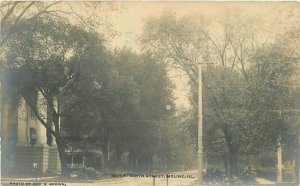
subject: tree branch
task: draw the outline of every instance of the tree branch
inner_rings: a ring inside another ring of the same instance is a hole
[[[14,2],[12,7],[7,11],[6,16],[5,14],[1,21],[1,26],[2,28],[8,18],[14,11],[14,10],[16,7],[20,2]]]
[[[242,58],[243,57],[238,55],[238,52],[236,48],[235,48],[233,43],[231,39],[229,37],[229,41],[232,47],[235,54],[235,55],[241,63],[242,69],[242,71],[247,81],[248,81],[248,77],[246,73],[246,71],[244,65],[244,59]],[[241,49],[242,50],[242,44],[241,42],[240,45]],[[241,54],[242,56],[242,51],[241,52]]]
[[[44,9],[39,11],[36,15],[32,16],[29,20],[34,19],[34,18],[39,16],[45,13],[47,13],[47,10],[51,7],[59,3],[61,3],[61,1],[56,1],[58,2],[53,2],[55,3],[50,4],[44,8]]]
[[[21,18],[28,10],[32,5],[33,7],[33,4],[37,3],[35,2],[31,2],[21,13],[16,19],[15,23],[17,23]]]
[[[4,4],[2,2],[1,4],[1,8],[6,7],[4,6],[8,6],[17,2],[9,2]]]
[[[4,16],[4,12],[0,9],[0,11],[2,15],[3,16]]]

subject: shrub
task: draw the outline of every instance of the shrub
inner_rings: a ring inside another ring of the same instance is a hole
[[[103,173],[91,167],[83,167],[79,169],[78,172],[78,177],[82,179],[96,179],[101,177],[102,175],[103,177]]]
[[[248,167],[244,169],[240,172],[239,177],[239,179],[244,183],[256,183],[256,172],[252,169],[250,168],[252,167]]]
[[[241,183],[241,179],[240,181],[239,177],[234,177],[230,178],[226,178],[224,182],[224,185],[231,185],[229,186],[236,185],[240,185]]]
[[[204,174],[204,178],[205,182],[210,183],[219,183],[223,181],[225,177],[225,175],[220,169],[212,168],[210,169],[208,169]]]

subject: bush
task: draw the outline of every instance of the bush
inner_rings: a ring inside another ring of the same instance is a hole
[[[223,182],[223,181],[225,177],[225,175],[220,169],[212,168],[210,169],[209,169],[205,172],[204,173],[204,178],[205,182],[210,183],[218,183]]]
[[[239,177],[239,179],[244,183],[248,183],[246,184],[252,183],[250,184],[256,183],[256,172],[252,169],[250,168],[252,167],[248,167],[244,169],[240,172]]]
[[[210,169],[209,169],[205,172],[204,173],[204,181],[209,184],[213,184],[232,185],[237,185],[252,184],[256,184],[256,172],[252,169],[249,167],[248,167],[244,169],[239,173],[239,176],[235,177],[230,177],[232,178],[227,177],[227,179],[225,173],[219,169],[214,168]]]
[[[83,167],[76,170],[76,171],[72,173],[73,176],[71,177],[75,177],[81,179],[97,179],[101,177],[102,175],[103,177],[103,173],[91,167]]]
[[[240,185],[241,183],[241,179],[240,181],[239,177],[234,177],[230,178],[226,178],[224,182],[224,185],[231,185],[229,186],[236,185]]]

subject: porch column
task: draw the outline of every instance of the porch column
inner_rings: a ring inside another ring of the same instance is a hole
[[[36,118],[36,124],[37,136],[36,145],[45,145],[47,140],[46,139],[46,129],[40,121]],[[43,120],[46,121],[47,111],[47,106],[46,102],[43,97],[41,93],[39,92],[38,91],[37,102],[37,108],[40,115]]]
[[[22,97],[20,100],[18,111],[18,139],[17,144],[20,145],[27,145],[29,141],[28,138],[28,130],[29,132],[28,125],[28,110],[24,99]]]

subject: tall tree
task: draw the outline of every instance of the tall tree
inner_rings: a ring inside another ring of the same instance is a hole
[[[260,49],[268,46],[268,40],[258,39],[259,33],[257,28],[262,25],[254,19],[245,18],[246,21],[242,21],[236,16],[227,14],[229,21],[214,22],[210,24],[206,24],[205,18],[187,17],[178,18],[171,14],[165,14],[158,18],[149,19],[145,26],[144,33],[141,38],[143,49],[152,54],[159,57],[170,66],[174,68],[179,68],[184,71],[189,78],[191,87],[191,97],[192,109],[197,110],[197,101],[198,71],[197,67],[199,63],[214,63],[214,65],[208,65],[204,73],[204,112],[205,130],[212,131],[220,130],[222,133],[215,141],[221,140],[225,142],[228,148],[224,149],[228,153],[227,157],[230,163],[230,175],[237,175],[238,171],[238,153],[243,150],[247,150],[256,145],[250,146],[258,139],[263,140],[257,136],[265,134],[257,131],[267,131],[276,138],[279,130],[279,120],[273,122],[273,118],[265,112],[257,112],[259,105],[254,103],[260,99],[257,93],[266,93],[261,98],[267,97],[272,92],[268,92],[268,86],[262,85],[265,89],[257,90],[255,84],[262,80],[255,79],[253,73],[252,69],[255,65],[251,63],[252,55],[259,53]],[[283,57],[288,53],[283,53],[277,50],[275,56],[279,57],[273,61],[275,62],[270,66],[283,63],[281,56],[289,62],[294,59]],[[276,72],[271,68],[269,73],[278,73],[287,76],[289,72],[282,71]],[[269,100],[269,105],[277,101],[279,97]],[[273,33],[269,35],[263,34],[259,37],[268,36],[272,37],[278,33]],[[277,91],[281,92],[279,87],[272,87],[272,91]],[[286,98],[283,102],[287,104],[288,96],[280,95]],[[272,82],[272,78],[269,77],[263,81],[268,81]],[[194,127],[190,127],[195,131],[196,129],[194,119]],[[284,86],[284,82],[280,82],[280,86]],[[264,140],[267,145],[270,141]],[[279,42],[273,45],[281,45]],[[197,113],[193,112],[196,118]],[[268,64],[263,61],[262,64]]]
[[[132,168],[146,168],[151,166],[152,157],[158,145],[158,131],[163,123],[162,120],[173,112],[165,109],[166,105],[170,105],[174,109],[174,105],[172,95],[171,84],[167,78],[165,69],[163,64],[157,63],[150,56],[134,54],[128,50],[124,49],[114,53],[109,59],[110,59],[106,66],[101,62],[97,64],[97,68],[91,69],[104,69],[105,72],[97,71],[86,73],[87,77],[81,76],[83,84],[78,86],[79,90],[73,91],[78,100],[82,100],[83,105],[77,105],[77,109],[72,110],[64,120],[67,125],[69,134],[74,136],[74,134],[80,136],[84,134],[90,139],[98,143],[104,155],[102,160],[104,168],[109,168],[108,164],[108,146],[114,153],[114,159],[112,163],[116,165],[120,165],[121,157],[122,153],[129,152],[130,164]],[[83,130],[71,130],[75,122]],[[73,118],[74,115],[79,116],[79,120]],[[139,165],[134,164],[138,159]],[[90,140],[86,143],[92,143]]]
[[[91,56],[96,47],[103,52],[102,40],[97,34],[88,32],[59,20],[50,18],[43,18],[37,19],[22,21],[22,29],[12,35],[13,39],[8,41],[4,48],[6,49],[4,54],[5,58],[3,70],[11,71],[14,83],[19,93],[25,100],[30,107],[36,114],[37,118],[55,138],[58,149],[61,162],[62,174],[66,173],[67,167],[65,156],[64,137],[61,132],[59,119],[69,108],[61,104],[61,98],[69,93],[80,75],[81,64],[87,56]],[[36,104],[36,93],[41,94],[41,101],[47,105],[48,111],[54,126],[45,120],[46,116],[43,114],[43,110],[39,108],[39,104]],[[55,104],[56,99],[59,105]]]
[[[39,19],[43,17],[50,17],[59,19],[64,22],[83,27],[87,30],[92,31],[101,30],[102,34],[104,34],[108,37],[112,36],[114,32],[111,30],[111,26],[107,21],[107,17],[106,13],[112,11],[117,10],[117,6],[111,3],[107,2],[67,2],[59,1],[53,2],[31,1],[22,2],[18,1],[2,1],[1,4],[1,14],[2,14],[0,22],[1,22],[1,37],[0,44],[3,45],[6,41],[10,39],[13,34],[22,28],[22,20],[28,20]],[[79,13],[76,11],[78,7],[82,8],[84,13]],[[102,12],[100,13],[95,14],[95,12]]]
[[[167,14],[158,18],[150,19],[146,25],[144,34],[142,38],[142,42],[145,50],[155,55],[160,57],[173,67],[182,69],[189,78],[192,90],[192,94],[197,95],[197,91],[198,83],[198,67],[199,63],[215,63],[216,69],[212,66],[208,68],[208,72],[213,73],[219,77],[211,78],[217,84],[222,86],[215,90],[211,87],[211,92],[209,92],[209,96],[213,97],[214,112],[218,112],[226,107],[234,106],[236,101],[230,99],[230,94],[234,90],[227,89],[227,85],[238,87],[244,84],[243,79],[248,77],[245,72],[244,55],[244,51],[246,34],[239,32],[230,33],[232,25],[221,23],[222,28],[221,33],[217,33],[218,37],[214,37],[214,33],[210,29],[209,25],[202,19],[195,19],[188,17],[177,18],[171,14]],[[224,127],[220,127],[227,138],[226,144],[228,146],[230,157],[235,157],[239,147],[235,145],[233,137],[235,134],[234,132],[229,134],[227,131],[231,121],[225,121]],[[232,170],[233,174],[237,174],[237,160],[234,158],[232,160]],[[197,110],[197,96],[192,96],[191,101],[194,109]],[[204,77],[204,86],[209,86],[213,87],[213,85],[208,85],[209,80]],[[237,83],[232,82],[234,78],[242,79]],[[204,112],[204,118],[207,112],[205,107]],[[238,75],[240,70],[244,76]],[[193,126],[193,131],[196,129]],[[247,28],[240,28],[245,30]],[[236,40],[238,43],[234,43]],[[208,77],[214,77],[209,75]],[[231,126],[235,126],[233,123]]]

